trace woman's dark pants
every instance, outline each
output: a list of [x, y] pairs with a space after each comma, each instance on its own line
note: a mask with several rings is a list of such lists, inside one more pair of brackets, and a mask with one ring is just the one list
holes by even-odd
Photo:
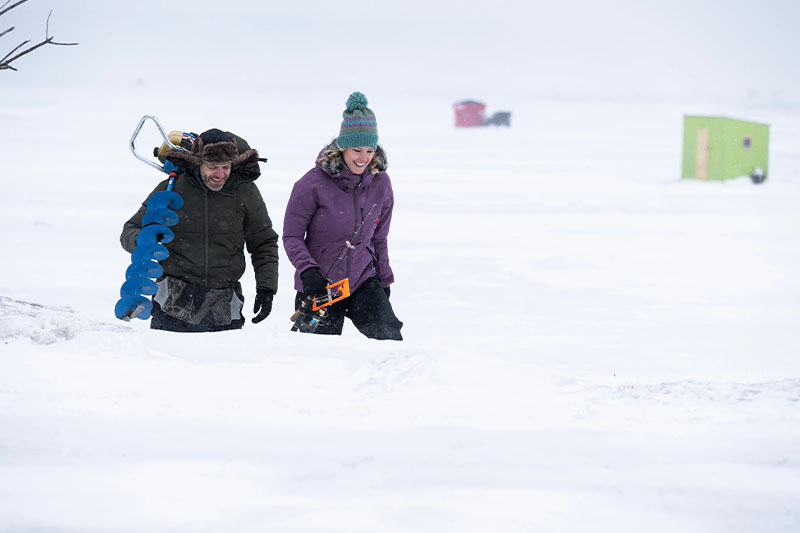
[[[390, 302], [377, 277], [372, 277], [365, 282], [347, 298], [326, 307], [327, 315], [314, 331], [305, 331], [310, 333], [333, 335], [341, 335], [345, 317], [349, 318], [360, 332], [369, 338], [385, 340], [402, 340], [401, 330], [403, 323], [395, 316]], [[295, 304], [298, 309], [307, 296], [299, 291], [296, 296]]]

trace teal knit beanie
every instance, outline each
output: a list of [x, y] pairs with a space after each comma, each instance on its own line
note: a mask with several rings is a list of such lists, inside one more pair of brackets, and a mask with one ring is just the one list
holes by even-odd
[[346, 104], [346, 109], [343, 113], [343, 119], [337, 141], [338, 146], [343, 149], [364, 146], [377, 148], [378, 136], [376, 119], [372, 110], [367, 107], [368, 102], [366, 96], [360, 92], [356, 91], [349, 95]]

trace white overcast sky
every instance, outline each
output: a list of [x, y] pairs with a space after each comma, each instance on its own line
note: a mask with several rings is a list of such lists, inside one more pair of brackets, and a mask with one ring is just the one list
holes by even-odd
[[795, 53], [800, 50], [800, 35], [795, 26], [800, 17], [800, 3], [790, 0], [740, 1], [696, 1], [432, 2], [428, 1], [358, 2], [185, 1], [31, 0], [0, 18], [0, 27], [16, 26], [16, 30], [0, 39], [0, 51], [5, 52], [24, 38], [42, 38], [48, 11], [53, 10], [49, 30], [58, 40], [81, 42], [72, 49], [45, 48], [18, 63], [19, 72], [2, 72], [2, 83], [32, 87], [52, 81], [72, 85], [128, 84], [176, 79], [208, 84], [220, 73], [235, 83], [258, 83], [276, 90], [323, 86], [335, 79], [356, 79], [356, 85], [387, 84], [407, 89], [471, 93], [489, 89], [517, 94], [566, 94], [695, 96], [700, 95], [753, 95], [785, 101], [800, 100], [800, 68]]

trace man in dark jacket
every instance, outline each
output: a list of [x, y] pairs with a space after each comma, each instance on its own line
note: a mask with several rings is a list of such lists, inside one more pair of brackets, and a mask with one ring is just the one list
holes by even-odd
[[[210, 129], [196, 138], [189, 153], [173, 150], [166, 153], [166, 159], [181, 168], [173, 189], [184, 199], [184, 205], [176, 210], [180, 220], [171, 228], [175, 237], [165, 245], [170, 255], [160, 262], [165, 274], [157, 281], [158, 291], [153, 300], [151, 328], [185, 332], [216, 331], [241, 328], [245, 320], [241, 313], [244, 302], [240, 280], [245, 270], [244, 246], [251, 256], [257, 286], [253, 322], [258, 323], [270, 314], [278, 278], [278, 236], [274, 230], [263, 199], [254, 181], [260, 176], [257, 151], [251, 148], [240, 138], [218, 129]], [[126, 251], [133, 252], [147, 207], [147, 199], [135, 215], [124, 224], [120, 242]], [[148, 197], [167, 188], [168, 180], [163, 180]]]

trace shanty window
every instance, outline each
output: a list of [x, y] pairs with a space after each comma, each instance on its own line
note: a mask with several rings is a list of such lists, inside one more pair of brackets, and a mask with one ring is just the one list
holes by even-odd
[[749, 149], [751, 146], [751, 138], [749, 137], [744, 137], [743, 140], [743, 146], [745, 149]]

